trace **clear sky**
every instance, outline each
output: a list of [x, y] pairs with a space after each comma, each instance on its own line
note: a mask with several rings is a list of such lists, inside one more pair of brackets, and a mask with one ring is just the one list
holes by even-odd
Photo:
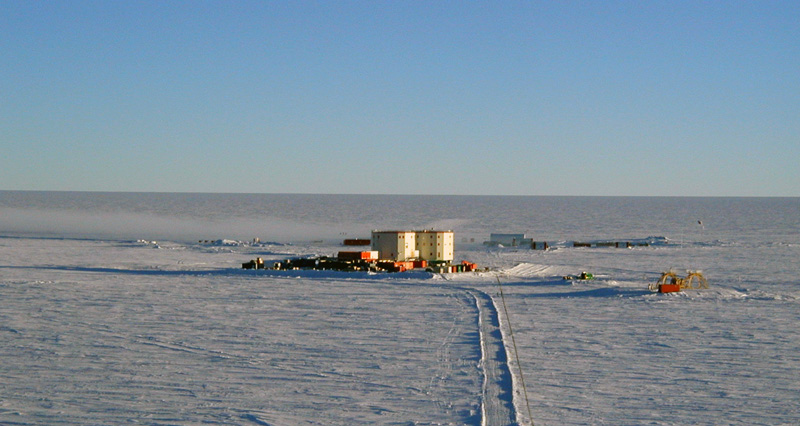
[[0, 190], [41, 190], [299, 193], [566, 195], [800, 196], [800, 3], [796, 1], [318, 1], [0, 1]]

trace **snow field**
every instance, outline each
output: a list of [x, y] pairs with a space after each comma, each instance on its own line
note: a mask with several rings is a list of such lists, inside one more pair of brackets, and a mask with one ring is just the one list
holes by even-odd
[[[756, 425], [799, 424], [795, 401], [800, 393], [800, 316], [795, 288], [757, 282], [774, 264], [767, 258], [755, 272], [742, 268], [743, 278], [720, 277], [718, 271], [738, 265], [745, 251], [719, 256], [727, 247], [567, 250], [552, 251], [465, 249], [458, 256], [495, 270], [471, 274], [395, 274], [241, 271], [240, 263], [260, 255], [270, 262], [299, 254], [328, 254], [334, 247], [179, 243], [0, 238], [0, 382], [0, 424], [226, 424], [295, 425], [310, 424], [492, 425], [528, 422], [496, 280], [502, 280], [535, 425]], [[690, 263], [709, 265], [710, 290], [661, 295], [645, 290], [662, 265]], [[584, 282], [561, 280], [584, 270], [596, 273], [597, 280]], [[775, 277], [785, 283], [786, 272]]]
[[[667, 295], [640, 293], [625, 287], [608, 287], [601, 281], [568, 284], [554, 280], [534, 286], [511, 283], [504, 287], [509, 308], [514, 314], [514, 329], [537, 424], [583, 425], [596, 424], [713, 425], [717, 424], [746, 425], [794, 424], [799, 419], [792, 407], [800, 391], [797, 331], [793, 329], [798, 319], [796, 302], [732, 298], [718, 292], [714, 295], [685, 294]], [[776, 317], [765, 316], [762, 312], [772, 312]]]
[[[0, 377], [4, 386], [0, 401], [0, 424], [117, 424], [129, 422], [148, 424], [479, 424], [481, 395], [480, 343], [475, 300], [462, 290], [375, 281], [256, 276], [236, 270], [180, 270], [194, 258], [203, 258], [190, 250], [156, 250], [146, 246], [129, 245], [121, 258], [115, 244], [29, 241], [28, 249], [49, 259], [46, 267], [6, 266], [2, 268], [0, 316], [4, 344], [0, 348]], [[70, 250], [93, 251], [89, 256], [76, 256]], [[84, 260], [78, 268], [71, 263], [78, 258]]]

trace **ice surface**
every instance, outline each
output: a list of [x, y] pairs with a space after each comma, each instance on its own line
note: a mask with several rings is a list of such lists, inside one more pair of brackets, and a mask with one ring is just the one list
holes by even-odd
[[[193, 261], [227, 257], [227, 253], [201, 253], [191, 250], [157, 250], [144, 246], [78, 241], [14, 240], [49, 263], [3, 267], [2, 312], [4, 343], [1, 354], [4, 391], [0, 408], [0, 421], [24, 424], [119, 424], [132, 419], [149, 424], [200, 423], [235, 424], [257, 419], [268, 424], [331, 424], [465, 421], [478, 417], [480, 402], [479, 346], [474, 298], [463, 291], [376, 280], [262, 276], [235, 270], [186, 267]], [[96, 260], [75, 266], [73, 262], [76, 253]]]
[[[520, 206], [519, 198], [507, 197], [503, 211], [493, 216], [481, 200], [446, 199], [461, 204], [457, 216], [386, 215], [388, 223], [447, 223], [456, 226], [457, 258], [473, 261], [492, 271], [466, 274], [382, 274], [299, 271], [258, 271], [238, 269], [241, 263], [260, 255], [268, 262], [296, 256], [329, 255], [341, 249], [337, 242], [310, 238], [280, 239], [271, 234], [225, 235], [226, 228], [204, 228], [204, 235], [153, 233], [132, 226], [118, 239], [105, 223], [87, 234], [54, 221], [46, 232], [0, 217], [0, 396], [0, 424], [217, 424], [268, 425], [335, 424], [467, 425], [529, 424], [527, 405], [536, 425], [787, 425], [800, 423], [796, 408], [800, 387], [800, 284], [796, 276], [800, 247], [797, 202], [778, 200], [766, 208], [738, 200], [717, 202], [730, 211], [713, 218], [711, 200], [686, 201], [687, 226], [650, 214], [654, 209], [629, 200], [535, 200], [516, 217], [508, 209]], [[554, 248], [548, 252], [480, 245], [497, 215], [510, 220], [509, 230], [532, 233], [520, 223], [577, 203], [583, 210], [605, 208], [586, 218], [572, 209], [538, 227], [548, 230]], [[703, 269], [711, 289], [660, 295], [646, 289], [664, 269]], [[358, 228], [343, 217], [363, 219], [350, 203], [322, 197], [317, 213], [307, 211], [295, 224], [325, 222], [330, 211], [350, 229]], [[657, 244], [631, 248], [570, 248], [569, 240], [646, 240], [655, 235]], [[92, 208], [107, 212], [145, 214], [125, 198], [95, 201]], [[635, 210], [625, 218], [638, 233], [624, 234], [613, 218], [622, 207]], [[166, 221], [193, 222], [179, 213], [203, 202], [182, 200]], [[405, 202], [446, 210], [430, 198], [401, 199], [398, 209], [407, 213]], [[58, 214], [38, 204], [5, 201], [15, 210], [42, 209], [57, 219]], [[585, 271], [596, 274], [593, 281], [566, 281], [560, 277]], [[313, 196], [293, 200], [308, 210], [313, 207]], [[146, 196], [151, 209], [159, 213], [159, 197]], [[654, 200], [657, 207], [682, 205], [670, 200]], [[706, 229], [691, 227], [699, 213]], [[217, 222], [214, 214], [202, 214], [201, 222]], [[291, 206], [291, 196], [269, 201]], [[463, 242], [459, 235], [473, 235], [476, 243]], [[370, 205], [369, 200], [355, 197], [356, 206]], [[737, 205], [759, 214], [749, 218]], [[510, 323], [518, 351], [510, 344]], [[497, 279], [502, 283], [504, 298], [499, 297]]]

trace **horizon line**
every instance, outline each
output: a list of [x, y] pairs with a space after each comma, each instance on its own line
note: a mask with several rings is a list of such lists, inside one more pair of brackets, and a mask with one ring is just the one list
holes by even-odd
[[337, 193], [293, 192], [241, 192], [237, 191], [231, 192], [203, 191], [153, 191], [131, 190], [62, 190], [40, 189], [0, 189], [0, 192], [57, 193], [118, 194], [165, 194], [228, 195], [303, 195], [326, 196], [419, 196], [462, 197], [554, 197], [611, 198], [800, 198], [800, 195], [634, 195], [562, 194], [462, 194], [430, 193], [351, 193], [347, 192]]

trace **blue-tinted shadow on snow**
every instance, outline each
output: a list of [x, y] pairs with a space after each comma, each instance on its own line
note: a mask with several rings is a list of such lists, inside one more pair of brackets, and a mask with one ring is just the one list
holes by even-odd
[[507, 278], [502, 277], [500, 278], [502, 286], [511, 287], [521, 286], [524, 287], [568, 287], [572, 286], [572, 281], [559, 278], [560, 279], [534, 280], [527, 280], [506, 281]]
[[[601, 298], [624, 297], [639, 297], [651, 294], [653, 293], [646, 288], [637, 288], [610, 286], [602, 286], [602, 281], [586, 281], [557, 279], [553, 279], [532, 281], [516, 281], [502, 282], [503, 287], [525, 287], [536, 288], [537, 291], [523, 294], [515, 294], [515, 297], [526, 298]], [[552, 291], [545, 291], [548, 289]]]
[[101, 273], [112, 274], [149, 275], [160, 276], [193, 275], [206, 275], [220, 273], [214, 270], [206, 271], [170, 270], [146, 269], [127, 269], [113, 268], [91, 267], [67, 266], [40, 265], [28, 266], [18, 266], [0, 265], [0, 269], [47, 270], [69, 272]]
[[266, 426], [271, 426], [271, 424], [263, 420], [262, 419], [255, 415], [250, 413], [245, 413], [247, 414], [243, 414], [239, 417], [241, 418], [257, 425]]
[[256, 277], [327, 279], [395, 280], [428, 279], [433, 278], [433, 273], [422, 271], [410, 271], [398, 273], [380, 272], [358, 272], [327, 270], [250, 270], [225, 268], [221, 269], [193, 270], [132, 269], [114, 268], [53, 265], [16, 266], [0, 265], [0, 269], [14, 269], [47, 270], [69, 272], [148, 276], [235, 276]]
[[621, 287], [603, 286], [602, 281], [587, 281], [558, 279], [554, 278], [553, 279], [530, 281], [510, 281], [506, 282], [501, 280], [503, 287], [525, 287], [536, 288], [535, 292], [514, 295], [515, 297], [526, 298], [538, 298], [543, 299], [550, 298], [554, 299], [573, 298], [596, 298], [619, 297], [642, 297], [653, 293], [646, 288]]
[[517, 295], [517, 297], [524, 298], [627, 298], [642, 297], [653, 293], [647, 289], [627, 288], [619, 287], [600, 287], [602, 288], [572, 289], [568, 291], [539, 292], [521, 295]]

